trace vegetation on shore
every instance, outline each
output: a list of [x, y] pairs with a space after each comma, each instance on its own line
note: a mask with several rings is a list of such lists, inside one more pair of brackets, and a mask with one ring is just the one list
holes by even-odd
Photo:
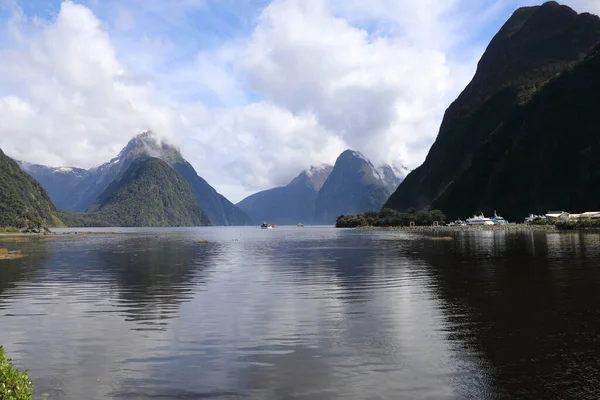
[[542, 226], [543, 225], [549, 225], [554, 226], [558, 229], [567, 230], [579, 229], [592, 228], [596, 228], [600, 229], [600, 219], [582, 218], [584, 219], [537, 219], [529, 223], [532, 225]]
[[7, 358], [5, 354], [2, 346], [0, 346], [0, 399], [13, 400], [32, 400], [32, 383], [30, 380], [26, 371], [18, 371], [13, 365], [10, 358]]
[[339, 228], [352, 228], [368, 226], [379, 227], [404, 227], [413, 225], [418, 226], [428, 226], [432, 225], [436, 222], [441, 225], [445, 223], [446, 218], [443, 212], [439, 210], [434, 210], [426, 212], [417, 211], [413, 209], [403, 212], [399, 212], [392, 209], [384, 209], [379, 212], [367, 212], [363, 214], [346, 216], [342, 215], [337, 218], [335, 226]]

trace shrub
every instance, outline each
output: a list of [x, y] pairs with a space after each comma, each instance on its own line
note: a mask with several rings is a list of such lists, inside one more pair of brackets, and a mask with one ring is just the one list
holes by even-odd
[[559, 229], [566, 229], [564, 230], [587, 228], [600, 228], [600, 219], [577, 219], [573, 220], [561, 220], [555, 221], [555, 226]]
[[384, 209], [380, 212], [367, 212], [361, 215], [350, 215], [346, 216], [342, 215], [337, 218], [336, 227], [341, 228], [352, 228], [360, 226], [390, 227], [399, 226], [408, 226], [413, 222], [418, 226], [428, 226], [436, 222], [443, 224], [446, 218], [444, 214], [439, 210], [434, 210], [427, 212], [422, 212], [412, 209], [406, 212], [400, 212], [390, 209]]
[[11, 359], [6, 357], [3, 347], [0, 345], [0, 400], [32, 400], [32, 384], [28, 376], [26, 371], [20, 371], [14, 368], [11, 362]]

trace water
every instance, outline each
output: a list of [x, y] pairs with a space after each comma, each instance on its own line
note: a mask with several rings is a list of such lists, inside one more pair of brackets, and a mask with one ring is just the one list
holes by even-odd
[[21, 260], [0, 261], [0, 342], [19, 367], [27, 368], [36, 386], [36, 398], [65, 399], [339, 399], [447, 399], [560, 398], [595, 399], [600, 397], [600, 364], [598, 360], [600, 304], [600, 233], [464, 232], [453, 234], [451, 238], [393, 232], [364, 232], [320, 227], [261, 229], [252, 228], [130, 229], [118, 234], [54, 237], [19, 242], [1, 239], [0, 248], [21, 249], [26, 256]]

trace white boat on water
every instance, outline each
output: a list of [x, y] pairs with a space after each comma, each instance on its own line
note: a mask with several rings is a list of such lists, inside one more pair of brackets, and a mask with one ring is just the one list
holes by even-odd
[[265, 222], [264, 221], [262, 225], [261, 223], [261, 229], [272, 229], [273, 227], [273, 225], [269, 224], [268, 224]]
[[492, 218], [491, 219], [494, 224], [497, 225], [507, 224], [509, 222], [497, 214], [495, 210], [494, 212], [494, 217]]
[[531, 214], [526, 218], [525, 219], [524, 223], [530, 223], [534, 221], [535, 220], [545, 220], [547, 216], [543, 215], [537, 215]]
[[297, 227], [304, 227], [304, 224], [300, 223], [299, 224], [298, 222]]
[[469, 218], [466, 220], [466, 224], [471, 226], [476, 225], [494, 225], [494, 223], [491, 219], [486, 217], [482, 214], [478, 215], [480, 216], [474, 215], [473, 217]]
[[466, 226], [467, 224], [463, 221], [459, 219], [453, 222], [448, 223], [447, 226]]

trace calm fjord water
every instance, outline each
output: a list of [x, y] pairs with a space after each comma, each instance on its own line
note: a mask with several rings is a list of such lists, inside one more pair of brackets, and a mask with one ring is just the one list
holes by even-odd
[[319, 227], [282, 227], [270, 230], [252, 228], [132, 229], [119, 234], [43, 238], [20, 243], [3, 240], [2, 247], [22, 250], [27, 257], [0, 263], [0, 342], [19, 367], [27, 368], [36, 386], [36, 398], [67, 399], [203, 399], [207, 398], [318, 399], [590, 398], [600, 398], [599, 330], [600, 308], [600, 233], [459, 232], [451, 240], [398, 232], [365, 232]]

